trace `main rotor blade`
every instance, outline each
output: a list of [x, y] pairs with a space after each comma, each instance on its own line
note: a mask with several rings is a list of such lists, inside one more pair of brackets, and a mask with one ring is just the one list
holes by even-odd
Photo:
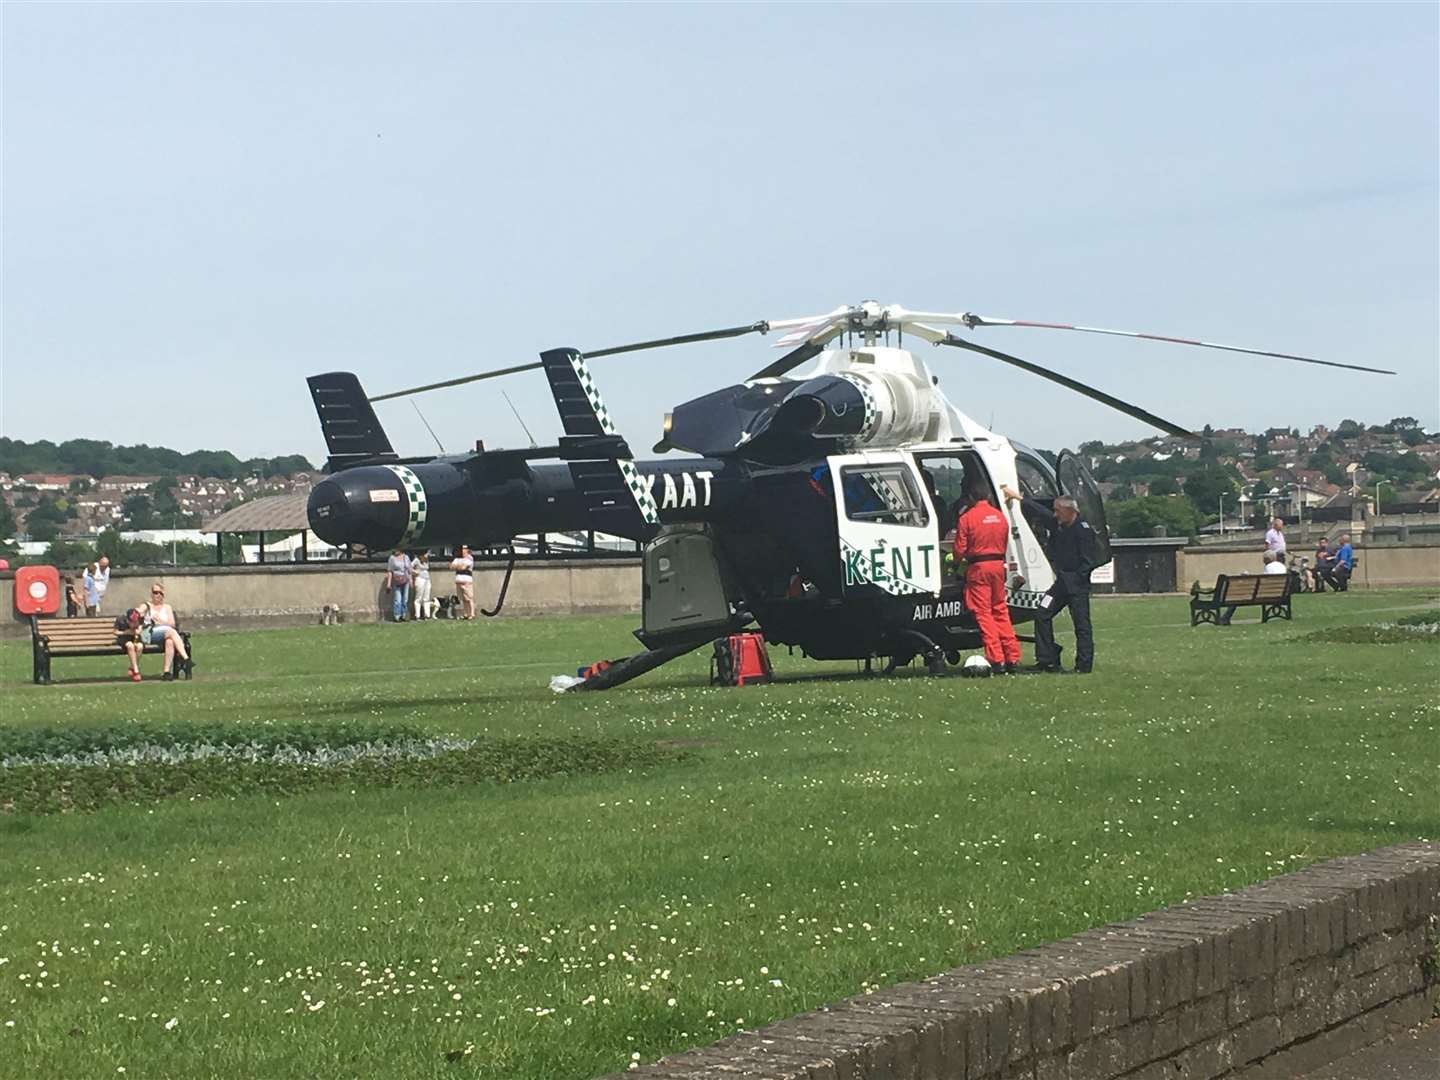
[[1073, 325], [993, 318], [966, 313], [959, 320], [968, 327], [973, 328], [984, 326], [1007, 326], [1067, 330], [1158, 341], [1289, 360], [1330, 367], [1391, 375], [1398, 374], [1392, 370], [1324, 360], [1291, 354], [1148, 333]]
[[682, 335], [585, 352], [584, 358], [593, 358], [682, 344], [736, 337], [751, 333], [762, 333], [768, 330], [771, 324], [763, 320], [744, 326]]
[[1001, 361], [1056, 383], [1173, 435], [1201, 441], [1201, 437], [1186, 429], [1144, 409], [1064, 375], [1020, 358], [947, 334], [937, 343], [972, 351]]
[[[751, 333], [766, 331], [771, 325], [764, 320], [748, 325], [629, 344], [583, 353], [583, 358], [595, 358], [674, 345], [736, 337]], [[533, 362], [489, 371], [381, 394], [368, 398], [372, 403], [434, 390], [451, 387], [525, 371], [542, 369], [542, 362]]]
[[472, 382], [530, 370], [540, 369], [543, 365], [539, 361], [490, 371], [391, 392], [370, 397], [369, 401], [373, 403], [439, 389], [466, 384]]
[[784, 375], [794, 368], [814, 357], [823, 351], [824, 346], [822, 342], [807, 341], [747, 378], [747, 382], [765, 378], [777, 378]]
[[778, 378], [822, 352], [828, 343], [842, 333], [842, 328], [832, 324], [823, 324], [798, 346], [749, 377], [747, 381], [752, 381], [764, 378]]

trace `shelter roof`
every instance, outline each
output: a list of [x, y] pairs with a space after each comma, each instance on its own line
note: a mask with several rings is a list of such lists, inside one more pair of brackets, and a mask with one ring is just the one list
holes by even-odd
[[200, 531], [210, 533], [304, 530], [310, 528], [306, 510], [309, 491], [260, 498], [244, 503], [219, 515], [205, 524]]

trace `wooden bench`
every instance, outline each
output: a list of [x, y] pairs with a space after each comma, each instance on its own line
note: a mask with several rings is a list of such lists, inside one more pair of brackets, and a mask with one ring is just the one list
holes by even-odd
[[[121, 631], [117, 630], [111, 617], [104, 616], [73, 618], [51, 618], [31, 616], [33, 667], [33, 681], [37, 684], [51, 683], [51, 660], [57, 657], [126, 655], [126, 650], [120, 642]], [[176, 674], [189, 679], [193, 674], [193, 655], [190, 634], [180, 631], [191, 662], [182, 662], [176, 657]], [[144, 653], [164, 653], [163, 642], [144, 646]]]
[[1289, 621], [1292, 617], [1291, 602], [1295, 576], [1287, 574], [1219, 575], [1214, 586], [1206, 590], [1197, 583], [1192, 586], [1190, 605], [1192, 627], [1203, 621], [1218, 625], [1227, 625], [1235, 608], [1243, 606], [1261, 606], [1262, 624], [1274, 616], [1282, 616]]

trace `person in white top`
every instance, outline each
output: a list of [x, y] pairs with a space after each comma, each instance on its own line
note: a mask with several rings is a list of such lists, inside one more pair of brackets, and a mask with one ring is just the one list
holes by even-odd
[[432, 603], [432, 590], [427, 551], [422, 551], [409, 562], [412, 579], [412, 597], [414, 616], [417, 620], [433, 618]]
[[100, 611], [110, 580], [110, 563], [108, 557], [102, 555], [99, 560], [86, 568], [82, 576], [82, 581], [85, 597], [86, 614], [90, 616], [100, 615]]
[[126, 641], [125, 646], [130, 664], [130, 678], [136, 682], [142, 681], [137, 660], [147, 644], [164, 644], [163, 680], [172, 681], [176, 678], [175, 663], [177, 658], [187, 668], [190, 664], [190, 658], [183, 638], [179, 632], [173, 608], [166, 602], [163, 586], [158, 581], [151, 586], [149, 603], [138, 607], [141, 618], [138, 639]]
[[1271, 551], [1267, 551], [1264, 555], [1264, 569], [1263, 573], [1267, 575], [1280, 574], [1284, 574], [1288, 572], [1284, 558]]
[[1275, 554], [1284, 563], [1286, 552], [1286, 540], [1283, 529], [1285, 524], [1280, 517], [1274, 517], [1265, 535], [1265, 552]]
[[460, 602], [462, 619], [473, 620], [475, 616], [473, 581], [474, 560], [469, 547], [462, 544], [449, 566], [455, 571], [455, 585], [457, 596]]

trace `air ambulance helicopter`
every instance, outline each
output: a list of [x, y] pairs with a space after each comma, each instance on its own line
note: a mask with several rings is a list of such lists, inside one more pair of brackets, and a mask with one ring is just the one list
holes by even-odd
[[[976, 422], [953, 404], [911, 342], [966, 350], [1035, 374], [1179, 437], [1200, 439], [1186, 428], [1060, 373], [962, 336], [990, 326], [1033, 327], [1132, 337], [1383, 374], [1395, 372], [1283, 353], [1152, 334], [939, 312], [917, 312], [869, 301], [814, 317], [774, 320], [590, 351], [562, 348], [542, 352], [540, 360], [368, 397], [354, 374], [340, 371], [307, 379], [331, 457], [307, 504], [311, 528], [328, 543], [369, 548], [505, 547], [518, 535], [594, 529], [643, 543], [642, 627], [634, 633], [645, 649], [579, 684], [576, 689], [606, 689], [753, 623], [771, 644], [796, 646], [812, 659], [886, 661], [888, 670], [921, 656], [935, 675], [980, 643], [975, 618], [963, 607], [961, 581], [945, 568], [945, 541], [968, 483], [977, 479], [1009, 517], [1007, 598], [1015, 623], [1029, 622], [1055, 576], [1044, 554], [1043, 524], [997, 498], [1003, 486], [1040, 499], [1072, 494], [1109, 553], [1103, 502], [1082, 460], [1065, 450], [1053, 466], [1037, 452]], [[555, 445], [431, 457], [398, 457], [378, 421], [372, 403], [539, 368], [548, 379], [565, 433]], [[607, 413], [589, 362], [617, 354], [773, 332], [787, 352], [742, 382], [683, 403], [667, 414], [655, 454], [683, 451], [695, 456], [637, 460]], [[500, 597], [502, 604], [514, 565], [513, 548]]]

